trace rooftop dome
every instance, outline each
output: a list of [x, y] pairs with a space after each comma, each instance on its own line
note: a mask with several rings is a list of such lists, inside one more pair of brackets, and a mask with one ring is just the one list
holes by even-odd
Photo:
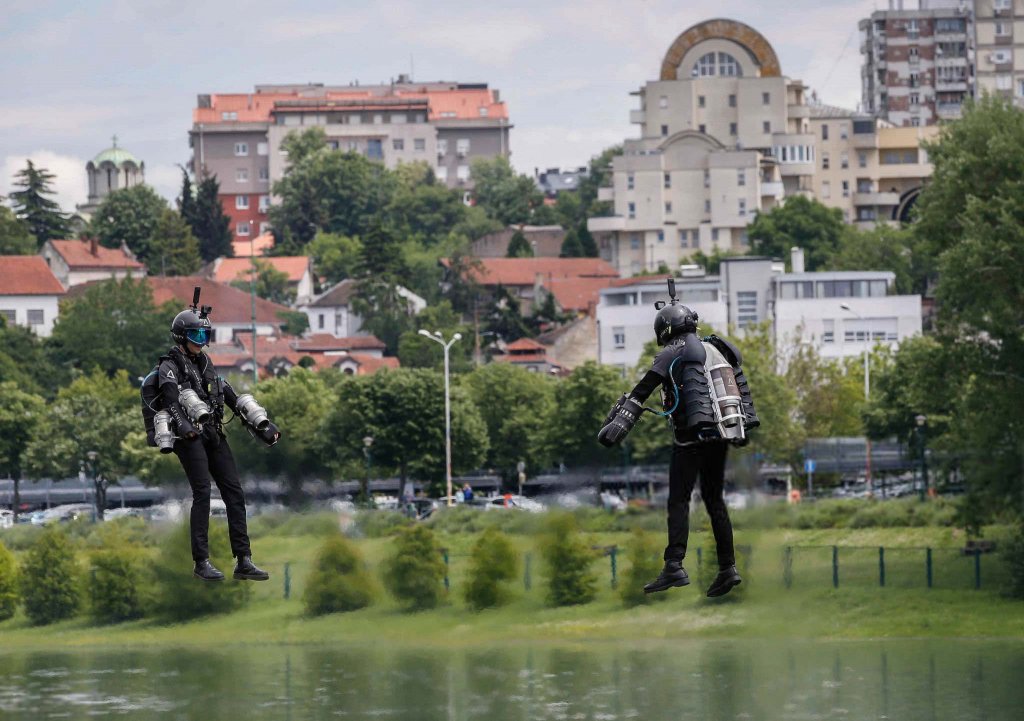
[[92, 161], [94, 165], [98, 166], [105, 162], [109, 162], [118, 167], [128, 162], [132, 163], [137, 166], [141, 164], [135, 156], [123, 148], [117, 146], [117, 137], [113, 136], [113, 146], [104, 150], [97, 155]]

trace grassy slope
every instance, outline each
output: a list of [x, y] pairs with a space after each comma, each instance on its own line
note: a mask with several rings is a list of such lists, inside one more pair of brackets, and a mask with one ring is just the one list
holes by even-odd
[[[630, 641], [700, 637], [761, 637], [844, 638], [942, 636], [1024, 638], [1024, 604], [1004, 599], [992, 590], [973, 591], [973, 567], [953, 550], [962, 542], [950, 528], [923, 528], [750, 532], [738, 534], [737, 541], [754, 547], [743, 591], [715, 601], [703, 597], [693, 554], [687, 564], [695, 584], [671, 591], [664, 602], [627, 610], [611, 588], [607, 558], [595, 562], [602, 589], [596, 602], [581, 607], [546, 608], [541, 565], [535, 551], [532, 565], [533, 589], [527, 593], [519, 583], [516, 600], [506, 608], [476, 614], [465, 609], [457, 593], [473, 536], [463, 534], [442, 537], [452, 554], [452, 594], [448, 605], [426, 613], [404, 614], [382, 592], [374, 606], [359, 612], [309, 619], [302, 615], [301, 590], [319, 540], [316, 536], [266, 536], [253, 540], [258, 561], [275, 575], [269, 583], [258, 585], [252, 603], [240, 612], [175, 626], [162, 625], [146, 620], [109, 627], [93, 627], [85, 617], [42, 628], [30, 628], [22, 615], [0, 624], [0, 650], [109, 645], [199, 645], [312, 643], [466, 645], [525, 642], [617, 640]], [[877, 587], [877, 545], [947, 547], [939, 577], [948, 588], [924, 589], [922, 552], [890, 553], [887, 588]], [[862, 551], [842, 552], [840, 589], [831, 589], [831, 550], [810, 551], [794, 560], [794, 586], [787, 590], [781, 583], [781, 547], [786, 544], [833, 545], [870, 547]], [[376, 568], [389, 549], [387, 538], [359, 542], [370, 566]], [[625, 534], [592, 534], [594, 545], [626, 544]], [[290, 561], [292, 598], [282, 599], [284, 561]], [[693, 542], [710, 551], [708, 534], [696, 533]], [[524, 553], [531, 551], [532, 538], [513, 537]], [[703, 584], [709, 581], [709, 569], [705, 566]], [[628, 561], [619, 557], [620, 574]]]

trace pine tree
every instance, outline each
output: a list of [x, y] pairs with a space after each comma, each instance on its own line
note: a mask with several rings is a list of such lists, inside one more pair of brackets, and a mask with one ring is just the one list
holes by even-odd
[[68, 219], [56, 202], [45, 196], [56, 194], [52, 189], [52, 182], [55, 176], [43, 168], [36, 168], [31, 160], [28, 159], [26, 168], [16, 174], [16, 187], [21, 189], [10, 193], [10, 200], [18, 218], [24, 222], [41, 247], [47, 240], [63, 238], [70, 234]]
[[207, 176], [197, 185], [194, 209], [187, 214], [183, 203], [182, 208], [182, 215], [191, 226], [192, 232], [199, 244], [199, 252], [204, 262], [208, 262], [218, 257], [233, 257], [232, 235], [230, 229], [230, 218], [225, 214], [219, 198], [219, 184], [215, 176]]
[[532, 247], [521, 231], [517, 230], [512, 236], [507, 250], [506, 257], [510, 258], [533, 257], [534, 253]]
[[190, 226], [194, 226], [195, 222], [197, 208], [195, 196], [192, 187], [190, 176], [186, 170], [182, 167], [182, 188], [181, 193], [177, 201], [178, 209], [181, 216]]
[[149, 269], [151, 274], [165, 276], [188, 275], [196, 272], [201, 264], [196, 241], [186, 221], [174, 210], [167, 208], [162, 213], [150, 243], [149, 254]]
[[600, 253], [597, 245], [586, 224], [585, 220], [578, 226], [577, 235], [583, 250], [583, 257], [599, 257]]
[[565, 258], [576, 258], [584, 256], [584, 250], [576, 231], [571, 228], [565, 235], [561, 248], [560, 257]]

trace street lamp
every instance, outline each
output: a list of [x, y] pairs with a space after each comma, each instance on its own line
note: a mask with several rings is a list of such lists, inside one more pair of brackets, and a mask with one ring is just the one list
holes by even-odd
[[451, 445], [450, 392], [450, 381], [449, 350], [454, 343], [461, 339], [461, 334], [457, 332], [452, 336], [451, 340], [446, 343], [440, 331], [430, 332], [421, 328], [417, 333], [438, 343], [444, 348], [445, 409], [446, 460], [446, 478], [447, 506], [452, 507]]
[[926, 445], [927, 417], [921, 413], [915, 416], [918, 445], [920, 455], [921, 469], [921, 483], [919, 487], [919, 500], [924, 501], [929, 484], [926, 455]]
[[101, 500], [100, 486], [98, 480], [97, 466], [98, 452], [94, 450], [86, 451], [87, 464], [93, 485], [94, 495], [93, 521], [99, 520], [103, 520], [102, 512], [105, 507], [105, 492]]
[[369, 505], [369, 495], [368, 491], [371, 463], [371, 447], [374, 441], [372, 436], [367, 435], [362, 440], [364, 446], [363, 451], [365, 459], [365, 472], [363, 481], [360, 491], [360, 504]]
[[[864, 387], [865, 403], [869, 402], [870, 392], [870, 369], [869, 360], [871, 335], [869, 330], [865, 328], [864, 367]], [[870, 439], [865, 432], [866, 450], [866, 481], [867, 491], [870, 496], [873, 490], [872, 475], [872, 452]], [[851, 308], [848, 303], [841, 303], [839, 307], [843, 310], [850, 313], [860, 320], [864, 320], [862, 316]]]

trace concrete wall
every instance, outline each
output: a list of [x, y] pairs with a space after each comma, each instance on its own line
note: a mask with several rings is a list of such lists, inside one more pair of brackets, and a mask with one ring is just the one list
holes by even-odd
[[[50, 337], [58, 314], [58, 296], [52, 295], [0, 295], [0, 315], [4, 315], [6, 321], [10, 311], [14, 313], [13, 324], [28, 328], [41, 337]], [[35, 324], [30, 324], [28, 316], [30, 310], [35, 311], [42, 311], [42, 322]]]

